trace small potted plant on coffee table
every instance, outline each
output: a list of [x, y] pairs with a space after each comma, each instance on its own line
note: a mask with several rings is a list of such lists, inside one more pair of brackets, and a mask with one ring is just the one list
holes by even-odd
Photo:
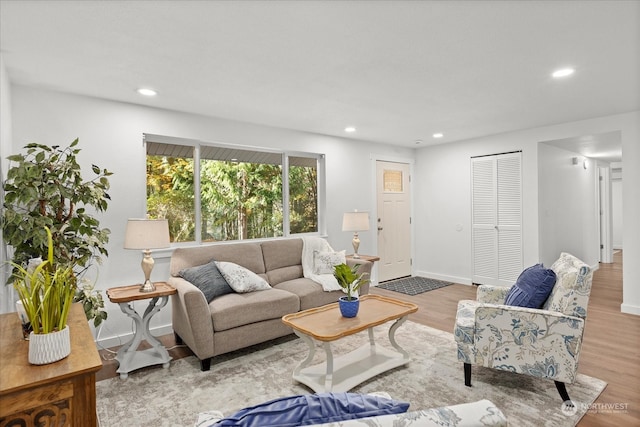
[[357, 315], [359, 308], [359, 298], [356, 293], [360, 286], [369, 282], [368, 279], [363, 278], [364, 274], [358, 274], [357, 272], [360, 266], [359, 263], [351, 267], [344, 263], [334, 266], [334, 276], [346, 294], [346, 295], [339, 298], [339, 306], [343, 317], [353, 318]]

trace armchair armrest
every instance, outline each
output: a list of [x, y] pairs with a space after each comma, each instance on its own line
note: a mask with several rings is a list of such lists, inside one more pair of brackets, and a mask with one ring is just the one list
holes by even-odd
[[[484, 366], [500, 368], [570, 383], [574, 381], [577, 369], [578, 358], [582, 342], [585, 320], [578, 317], [565, 315], [559, 312], [521, 307], [481, 303], [476, 307], [475, 314], [474, 340], [476, 348], [481, 355]], [[540, 354], [545, 354], [541, 360]]]
[[485, 303], [499, 304], [503, 304], [508, 293], [510, 288], [505, 287], [501, 286], [489, 285], [480, 285], [477, 289], [477, 294], [476, 298], [478, 302]]

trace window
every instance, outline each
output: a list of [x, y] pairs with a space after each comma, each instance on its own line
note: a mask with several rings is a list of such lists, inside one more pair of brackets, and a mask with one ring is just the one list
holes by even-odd
[[151, 218], [167, 218], [169, 223], [171, 242], [177, 242], [195, 241], [195, 235], [194, 172], [193, 147], [151, 143], [147, 143], [146, 179], [147, 185], [147, 215]]
[[292, 156], [288, 158], [289, 160], [289, 167], [288, 171], [289, 183], [289, 225], [291, 234], [302, 233], [315, 232], [319, 231], [318, 226], [318, 174], [317, 159], [308, 157], [296, 157]]
[[153, 218], [168, 218], [172, 242], [205, 242], [279, 237], [320, 231], [320, 203], [323, 198], [319, 191], [324, 164], [324, 156], [317, 154], [276, 152], [228, 145], [201, 143], [197, 141], [151, 135], [145, 135], [147, 159], [147, 214]]

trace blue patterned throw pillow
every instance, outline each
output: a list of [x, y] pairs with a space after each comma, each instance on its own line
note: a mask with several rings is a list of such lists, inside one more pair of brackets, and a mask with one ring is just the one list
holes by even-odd
[[505, 304], [507, 305], [534, 308], [541, 308], [551, 292], [556, 282], [556, 276], [553, 270], [544, 268], [543, 264], [538, 264], [529, 267], [522, 272], [515, 283], [510, 290], [505, 299]]
[[372, 416], [402, 413], [406, 412], [409, 407], [409, 403], [374, 395], [351, 393], [321, 393], [286, 397], [273, 400], [251, 407], [243, 409], [232, 415], [217, 422], [212, 426], [273, 427], [290, 427], [326, 423]]

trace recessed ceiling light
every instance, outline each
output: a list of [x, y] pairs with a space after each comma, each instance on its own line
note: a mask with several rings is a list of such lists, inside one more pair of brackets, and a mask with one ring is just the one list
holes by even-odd
[[137, 90], [138, 93], [145, 96], [155, 96], [157, 95], [157, 91], [154, 90], [149, 88], [141, 88]]
[[424, 141], [420, 139], [416, 139], [418, 140], [415, 140], [415, 144], [418, 145], [422, 143]]
[[555, 71], [552, 73], [552, 77], [557, 78], [565, 77], [573, 74], [575, 70], [572, 68], [562, 68], [564, 69], [559, 69]]
[[356, 128], [352, 126], [349, 126], [345, 128], [344, 131], [348, 133], [352, 133], [356, 131]]
[[445, 135], [442, 133], [435, 133], [431, 136], [434, 138], [441, 138]]

